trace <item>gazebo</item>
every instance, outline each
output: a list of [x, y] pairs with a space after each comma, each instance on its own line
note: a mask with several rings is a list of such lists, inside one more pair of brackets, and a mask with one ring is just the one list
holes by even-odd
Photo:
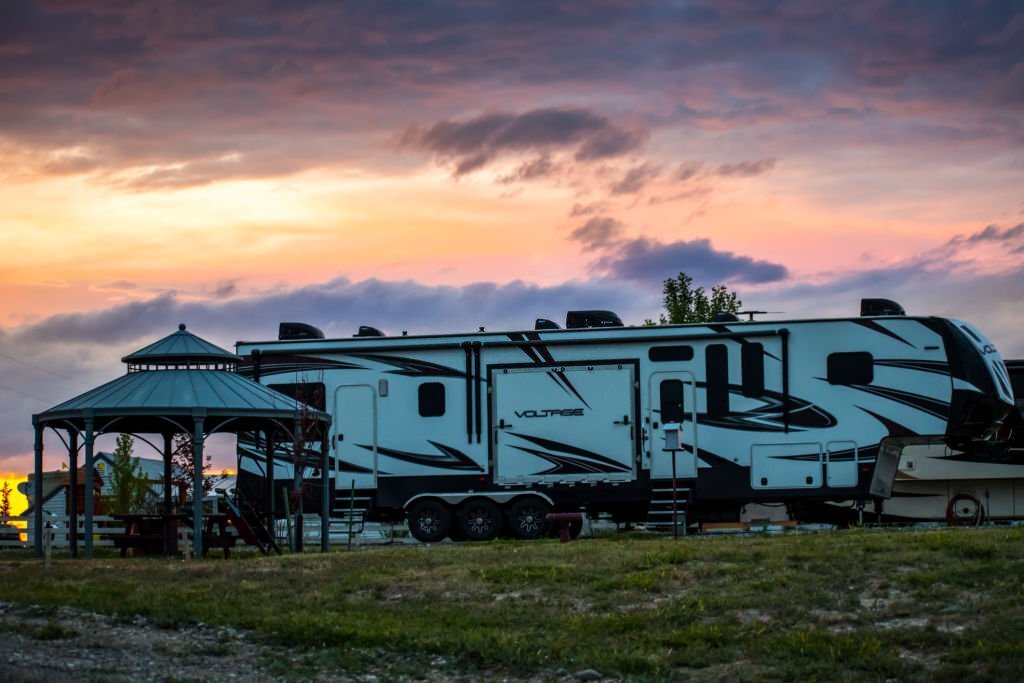
[[[238, 356], [189, 332], [182, 323], [177, 331], [125, 357], [127, 374], [33, 416], [35, 501], [42, 501], [43, 437], [46, 428], [56, 431], [68, 447], [70, 479], [70, 544], [72, 557], [77, 555], [77, 481], [79, 438], [83, 440], [85, 461], [84, 475], [88, 482], [94, 475], [93, 447], [96, 437], [108, 433], [154, 434], [163, 436], [163, 494], [165, 510], [171, 506], [172, 443], [175, 433], [192, 435], [194, 456], [193, 507], [194, 552], [198, 558], [203, 550], [202, 501], [204, 440], [216, 432], [263, 431], [267, 436], [268, 460], [273, 449], [274, 435], [280, 440], [306, 439], [309, 426], [319, 442], [322, 495], [321, 518], [321, 549], [328, 550], [329, 505], [328, 435], [331, 416], [237, 373]], [[86, 556], [92, 558], [94, 499], [89, 494], [84, 501], [84, 547]], [[37, 557], [42, 553], [43, 505], [34, 505], [34, 545]]]

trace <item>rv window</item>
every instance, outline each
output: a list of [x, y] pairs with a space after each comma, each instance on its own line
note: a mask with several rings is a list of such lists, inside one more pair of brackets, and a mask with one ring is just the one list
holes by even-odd
[[747, 343], [742, 346], [741, 354], [742, 364], [742, 392], [745, 397], [761, 397], [764, 393], [764, 358], [763, 345], [759, 343]]
[[321, 382], [312, 382], [308, 383], [269, 384], [268, 388], [272, 389], [319, 410], [325, 410], [326, 405], [325, 400], [325, 384]]
[[692, 346], [660, 346], [650, 348], [648, 355], [650, 361], [655, 362], [682, 361], [688, 361], [692, 360], [694, 356], [694, 352]]
[[1024, 399], [1024, 367], [1012, 366], [1007, 368], [1014, 396], [1017, 399]]
[[867, 352], [830, 353], [827, 359], [827, 379], [830, 384], [839, 385], [863, 385], [870, 384], [873, 380], [873, 355]]
[[435, 417], [444, 415], [445, 411], [445, 389], [443, 384], [439, 382], [427, 382], [419, 385], [418, 391], [419, 403], [419, 414], [423, 417]]
[[713, 344], [706, 347], [707, 399], [707, 412], [709, 416], [723, 416], [729, 414], [729, 383], [728, 354], [726, 346], [722, 344]]
[[679, 380], [673, 379], [671, 380], [663, 380], [660, 384], [660, 407], [661, 421], [664, 423], [678, 423], [683, 421], [685, 413], [684, 408], [684, 389], [683, 382]]

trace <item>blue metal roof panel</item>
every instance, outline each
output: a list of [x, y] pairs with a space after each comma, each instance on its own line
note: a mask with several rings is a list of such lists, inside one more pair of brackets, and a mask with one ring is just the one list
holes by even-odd
[[184, 325], [180, 325], [177, 331], [121, 359], [125, 363], [151, 363], [196, 362], [237, 361], [237, 356], [228, 351], [209, 342], [187, 331]]

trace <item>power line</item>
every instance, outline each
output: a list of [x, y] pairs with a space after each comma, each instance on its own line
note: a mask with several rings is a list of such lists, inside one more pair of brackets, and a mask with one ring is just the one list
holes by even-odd
[[23, 392], [12, 388], [2, 384], [0, 384], [0, 388], [27, 398], [41, 402], [41, 403], [49, 405], [53, 403], [52, 401], [40, 398]]
[[0, 357], [2, 357], [20, 364], [34, 369], [43, 372], [71, 381], [81, 384], [84, 386], [90, 386], [89, 384], [69, 376], [47, 369], [19, 359], [4, 353], [0, 353]]

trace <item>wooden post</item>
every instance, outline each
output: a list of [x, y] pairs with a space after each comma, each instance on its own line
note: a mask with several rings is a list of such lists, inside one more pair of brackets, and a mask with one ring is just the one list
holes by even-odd
[[33, 541], [36, 558], [43, 557], [43, 425], [39, 424], [37, 418], [33, 415], [33, 421], [35, 437], [34, 442], [34, 480], [33, 485], [34, 508], [33, 512], [34, 520]]
[[204, 438], [204, 416], [195, 416], [194, 421], [193, 448], [194, 479], [193, 484], [193, 552], [197, 559], [202, 557], [203, 547], [203, 460]]
[[321, 440], [321, 483], [322, 487], [321, 508], [321, 551], [325, 553], [330, 549], [329, 529], [330, 509], [330, 499], [329, 484], [330, 480], [329, 461], [329, 430], [327, 425], [322, 425], [323, 433]]
[[86, 558], [93, 558], [93, 538], [94, 488], [94, 424], [91, 416], [85, 419], [85, 436], [84, 440], [85, 456], [85, 469], [84, 473], [85, 485], [84, 515], [85, 519], [85, 534], [84, 545]]
[[266, 439], [265, 450], [266, 468], [265, 487], [267, 518], [267, 525], [274, 536], [275, 520], [274, 454], [273, 429], [267, 428], [264, 432]]
[[176, 542], [174, 530], [176, 522], [170, 518], [173, 506], [172, 501], [172, 484], [173, 434], [164, 432], [163, 469], [163, 491], [164, 513], [167, 517], [164, 522], [164, 555], [171, 555]]
[[69, 493], [68, 497], [69, 505], [68, 515], [69, 521], [69, 553], [71, 557], [77, 557], [78, 533], [77, 527], [78, 515], [78, 430], [69, 428]]

